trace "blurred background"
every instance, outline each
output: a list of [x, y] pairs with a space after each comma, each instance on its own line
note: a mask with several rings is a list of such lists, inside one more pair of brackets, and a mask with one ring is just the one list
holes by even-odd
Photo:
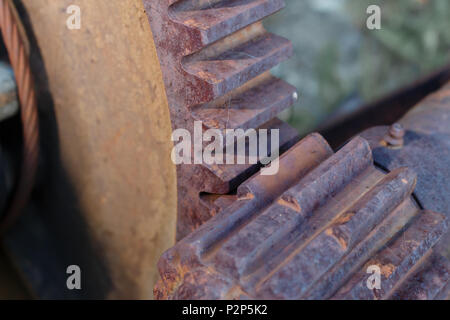
[[[310, 131], [333, 118], [352, 111], [398, 88], [410, 83], [450, 62], [450, 0], [285, 0], [287, 8], [267, 20], [265, 24], [268, 30], [292, 40], [294, 45], [295, 56], [274, 70], [274, 74], [286, 80], [298, 88], [300, 96], [299, 102], [291, 109], [280, 115], [283, 119], [288, 121], [302, 133]], [[372, 4], [379, 5], [381, 9], [381, 30], [369, 30], [366, 26], [368, 15], [365, 10]]]

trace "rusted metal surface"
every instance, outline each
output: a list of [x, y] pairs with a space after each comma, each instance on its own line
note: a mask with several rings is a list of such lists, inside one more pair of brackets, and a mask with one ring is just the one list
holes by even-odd
[[[430, 261], [429, 255], [433, 254], [433, 248], [447, 230], [447, 224], [445, 215], [435, 213], [426, 211], [422, 213], [406, 231], [405, 231], [394, 241], [368, 261], [365, 266], [352, 277], [345, 286], [340, 289], [333, 297], [335, 299], [356, 299], [360, 300], [377, 299], [408, 298], [405, 294], [403, 286], [416, 286], [418, 277], [425, 277], [430, 275], [426, 273], [434, 273], [433, 266], [438, 266], [431, 264], [425, 269], [425, 274], [419, 275], [415, 274], [416, 269], [420, 267], [423, 263]], [[432, 281], [421, 284], [423, 290], [428, 291], [423, 298], [430, 299], [434, 299], [445, 289], [449, 279], [449, 274], [445, 271], [439, 275], [443, 277], [437, 281]], [[381, 266], [381, 289], [367, 290], [367, 279], [370, 275], [366, 271], [369, 265], [377, 265]], [[407, 294], [413, 295], [415, 291], [409, 291]], [[448, 265], [448, 260], [445, 259], [444, 265]]]
[[450, 299], [450, 283], [448, 280], [450, 277], [450, 265], [449, 260], [439, 255], [433, 255], [433, 257], [422, 263], [416, 273], [410, 277], [409, 281], [406, 281], [389, 297], [394, 300], [429, 300], [433, 299], [440, 300], [446, 300]]
[[[73, 34], [54, 28], [65, 8], [51, 0], [29, 0], [25, 5], [36, 29], [41, 45], [48, 38], [64, 39], [62, 44], [41, 47], [43, 60], [47, 62], [50, 83], [47, 89], [54, 97], [55, 117], [59, 132], [48, 135], [61, 141], [48, 162], [58, 168], [40, 198], [3, 241], [25, 277], [41, 298], [149, 298], [151, 284], [155, 278], [154, 262], [161, 248], [168, 247], [173, 240], [174, 182], [169, 158], [169, 133], [167, 107], [158, 63], [143, 9], [147, 11], [162, 69], [173, 129], [182, 128], [193, 132], [194, 120], [203, 121], [204, 129], [280, 128], [281, 150], [280, 169], [276, 177], [258, 174], [259, 165], [182, 165], [178, 167], [178, 238], [182, 240], [162, 256], [158, 265], [161, 278], [154, 290], [155, 298], [162, 299], [426, 299], [448, 298], [450, 291], [449, 261], [445, 251], [448, 243], [448, 200], [444, 198], [448, 188], [438, 175], [449, 168], [448, 160], [431, 169], [448, 150], [448, 87], [400, 121], [406, 132], [398, 126], [378, 128], [355, 138], [335, 153], [321, 135], [313, 134], [298, 142], [297, 132], [274, 116], [297, 99], [295, 88], [270, 75], [269, 70], [293, 53], [289, 41], [265, 31], [259, 20], [283, 7], [282, 0], [173, 0], [133, 2], [125, 1], [112, 7], [108, 1], [84, 2], [93, 14], [83, 23], [91, 26], [87, 31]], [[65, 291], [65, 266], [75, 263], [81, 265], [86, 286], [80, 294]], [[367, 288], [367, 267], [377, 265], [383, 274], [381, 290]], [[106, 12], [125, 23], [128, 28], [116, 30], [114, 22], [101, 23]], [[130, 68], [134, 72], [122, 82], [111, 84], [110, 79], [122, 77]], [[59, 62], [56, 55], [67, 50], [72, 53]], [[57, 77], [60, 73], [71, 74], [66, 80]], [[84, 89], [73, 93], [73, 83]], [[117, 55], [108, 56], [113, 44]], [[106, 69], [109, 77], [96, 76]], [[84, 54], [91, 59], [78, 60]], [[44, 4], [49, 10], [39, 10]]]
[[[221, 299], [225, 298], [292, 299], [359, 298], [361, 299], [406, 298], [405, 285], [413, 286], [425, 297], [430, 299], [447, 294], [448, 275], [445, 271], [447, 261], [440, 251], [430, 253], [434, 247], [439, 248], [446, 240], [439, 242], [448, 226], [445, 217], [432, 207], [427, 212], [411, 197], [416, 183], [416, 173], [411, 168], [397, 167], [386, 174], [373, 165], [372, 151], [365, 140], [356, 138], [335, 154], [319, 135], [311, 135], [289, 150], [281, 159], [280, 171], [276, 177], [257, 175], [247, 179], [257, 168], [230, 166], [179, 166], [178, 239], [185, 238], [163, 255], [159, 263], [161, 280], [155, 288], [155, 296], [160, 299]], [[275, 80], [266, 71], [291, 52], [289, 44], [279, 37], [267, 34], [259, 23], [236, 18], [237, 8], [241, 7], [240, 15], [251, 8], [259, 19], [270, 12], [260, 13], [258, 4], [277, 1], [186, 1], [145, 1], [163, 71], [174, 128], [192, 129], [194, 120], [201, 120], [208, 129], [255, 128], [290, 104], [295, 91], [279, 80]], [[358, 130], [366, 128], [382, 118], [382, 123], [394, 122], [432, 89], [438, 88], [449, 74], [447, 69], [367, 109], [360, 116], [367, 120]], [[409, 138], [400, 125], [394, 125], [381, 136], [384, 147], [400, 151]], [[365, 267], [369, 260], [381, 268], [386, 286], [381, 291], [365, 288]], [[241, 23], [231, 30], [216, 28], [229, 20]], [[437, 279], [433, 284], [418, 285], [420, 276]], [[442, 261], [442, 267], [435, 269], [422, 266], [436, 266], [429, 261]], [[380, 110], [379, 104], [390, 108], [389, 112]], [[232, 191], [238, 186], [236, 194], [218, 196]], [[370, 116], [375, 112], [384, 114], [381, 118]], [[351, 136], [341, 135], [335, 139], [347, 139]], [[392, 111], [392, 100], [399, 106]]]
[[395, 123], [390, 127], [388, 131], [385, 135], [383, 139], [383, 141], [387, 147], [394, 148], [400, 148], [402, 147], [404, 143], [404, 139], [405, 131], [402, 125], [398, 123]]
[[376, 163], [387, 170], [393, 170], [400, 167], [406, 166], [414, 170], [419, 175], [418, 183], [415, 194], [423, 208], [450, 215], [450, 97], [450, 82], [440, 90], [423, 100], [399, 122], [403, 126], [405, 131], [403, 148], [391, 148], [384, 144], [384, 137], [389, 127], [376, 127], [363, 132], [362, 136], [368, 140], [372, 147]]
[[[298, 141], [296, 131], [274, 117], [281, 111], [293, 104], [297, 97], [296, 89], [281, 80], [270, 75], [269, 70], [292, 55], [292, 45], [288, 40], [267, 32], [259, 20], [279, 10], [285, 5], [283, 0], [199, 0], [165, 0], [161, 1], [143, 0], [153, 33], [163, 74], [171, 115], [173, 129], [183, 128], [193, 133], [194, 121], [202, 121], [204, 129], [255, 129], [259, 128], [280, 129], [281, 153]], [[178, 183], [178, 211], [177, 238], [181, 239], [201, 225], [215, 214], [216, 210], [203, 201], [199, 194], [228, 194], [258, 170], [259, 165], [202, 165], [179, 165], [177, 169]]]
[[[415, 193], [415, 197], [423, 208], [443, 213], [450, 219], [450, 96], [450, 83], [447, 83], [443, 88], [422, 101], [403, 118], [399, 122], [405, 129], [404, 142], [402, 148], [391, 148], [383, 143], [383, 137], [388, 129], [387, 127], [376, 127], [361, 133], [370, 143], [373, 149], [374, 157], [376, 164], [388, 170], [394, 170], [400, 167], [407, 166], [417, 172], [419, 178]], [[402, 295], [414, 297], [415, 292], [417, 298], [428, 295], [427, 285], [439, 280], [446, 269], [442, 267], [431, 273], [426, 270], [416, 279], [430, 280], [428, 284], [417, 284], [411, 287], [411, 292], [407, 293], [407, 288]], [[450, 233], [447, 233], [436, 250], [438, 254], [450, 259]], [[446, 294], [447, 290], [438, 297], [441, 297]]]
[[[71, 1], [37, 0], [23, 0], [20, 10], [31, 44], [31, 59], [38, 92], [42, 138], [42, 173], [45, 177], [33, 196], [33, 201], [19, 221], [2, 239], [3, 244], [34, 295], [44, 299], [87, 298], [94, 299], [151, 299], [153, 285], [157, 279], [156, 262], [163, 251], [175, 243], [176, 204], [176, 172], [170, 157], [171, 146], [170, 141], [171, 128], [163, 81], [150, 27], [141, 0], [81, 0], [76, 3], [82, 10], [82, 24], [80, 30], [69, 30], [65, 24], [69, 16], [66, 11]], [[70, 265], [78, 265], [82, 272], [82, 290], [68, 290], [66, 269]]]
[[[274, 177], [256, 175], [239, 187], [235, 199], [220, 203], [222, 211], [165, 253], [159, 263], [161, 280], [155, 288], [155, 297], [159, 299], [352, 299], [376, 299], [404, 297], [405, 285], [415, 286], [417, 292], [427, 290], [427, 299], [448, 294], [449, 274], [445, 272], [446, 258], [432, 252], [448, 228], [445, 215], [421, 209], [411, 195], [416, 185], [416, 175], [413, 170], [403, 167], [386, 174], [374, 166], [371, 150], [367, 141], [357, 136], [334, 155], [324, 139], [316, 134], [302, 140], [280, 159], [280, 173]], [[377, 265], [382, 270], [382, 290], [370, 289], [366, 286], [367, 264]], [[418, 282], [421, 276], [440, 280], [420, 287]], [[441, 267], [436, 269], [430, 259], [440, 259]], [[424, 268], [423, 265], [433, 265], [435, 269]]]
[[399, 89], [385, 97], [383, 97], [378, 100], [363, 106], [353, 113], [334, 120], [332, 122], [322, 123], [318, 130], [327, 140], [333, 148], [337, 148], [354, 136], [367, 129], [377, 126], [391, 125], [402, 117], [424, 98], [438, 90], [450, 80], [450, 64], [427, 76]]

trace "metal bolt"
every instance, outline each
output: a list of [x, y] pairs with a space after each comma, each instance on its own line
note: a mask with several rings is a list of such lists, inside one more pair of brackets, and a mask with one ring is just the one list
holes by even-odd
[[404, 142], [405, 130], [403, 126], [399, 123], [394, 123], [389, 129], [388, 133], [385, 135], [384, 140], [386, 142], [387, 146], [395, 148], [400, 148], [403, 146]]

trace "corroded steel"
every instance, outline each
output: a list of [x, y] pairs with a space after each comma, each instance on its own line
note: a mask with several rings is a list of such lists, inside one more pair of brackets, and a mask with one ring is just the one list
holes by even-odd
[[421, 205], [425, 208], [450, 215], [450, 97], [450, 82], [440, 90], [426, 98], [408, 113], [399, 123], [403, 126], [405, 131], [403, 148], [388, 148], [383, 142], [384, 136], [389, 129], [388, 127], [376, 127], [361, 133], [369, 142], [373, 150], [376, 163], [382, 167], [391, 170], [404, 166], [411, 167], [419, 176], [416, 192], [417, 198]]
[[[400, 168], [386, 174], [373, 165], [372, 150], [363, 138], [355, 138], [335, 154], [319, 135], [312, 135], [301, 141], [280, 159], [280, 174], [272, 178], [256, 175], [239, 187], [236, 199], [223, 206], [222, 211], [163, 255], [159, 263], [161, 280], [155, 288], [155, 296], [160, 299], [335, 299], [381, 299], [405, 297], [405, 285], [413, 286], [419, 296], [431, 299], [448, 294], [449, 274], [445, 272], [449, 262], [433, 250], [448, 228], [445, 215], [420, 209], [411, 195], [416, 185], [416, 174], [409, 168]], [[370, 290], [366, 285], [368, 275], [366, 271], [369, 265], [377, 265], [381, 269], [383, 288]], [[419, 283], [421, 276], [438, 280], [427, 286]], [[431, 259], [441, 260], [440, 268], [428, 263]], [[421, 269], [422, 275], [414, 272]], [[429, 264], [434, 268], [422, 267]]]
[[[242, 129], [257, 128], [280, 129], [280, 147], [282, 152], [298, 141], [297, 132], [286, 124], [274, 118], [278, 113], [292, 104], [297, 96], [296, 89], [283, 81], [270, 75], [269, 70], [292, 55], [292, 45], [288, 40], [267, 32], [259, 20], [279, 10], [285, 5], [283, 0], [199, 0], [166, 0], [160, 1], [144, 0], [162, 68], [171, 115], [173, 129], [183, 128], [193, 132], [194, 121], [202, 121], [204, 129]], [[181, 239], [214, 215], [216, 211], [200, 195], [229, 193], [258, 170], [258, 165], [178, 165], [178, 213], [177, 238]]]
[[402, 147], [404, 143], [404, 139], [405, 131], [402, 125], [398, 123], [395, 123], [390, 127], [388, 131], [385, 135], [383, 140], [386, 145], [387, 146], [393, 148], [400, 148]]
[[366, 105], [362, 106], [352, 113], [334, 119], [327, 123], [323, 123], [318, 130], [327, 140], [333, 148], [338, 147], [347, 141], [352, 137], [366, 130], [375, 126], [382, 126], [393, 123], [401, 118], [417, 104], [426, 97], [444, 86], [450, 79], [450, 65], [447, 65], [437, 71], [393, 92], [388, 95]]
[[[34, 194], [33, 201], [19, 221], [2, 239], [2, 243], [34, 295], [44, 299], [95, 298], [152, 299], [152, 288], [157, 279], [156, 262], [163, 251], [175, 243], [176, 203], [176, 172], [170, 157], [171, 146], [170, 142], [171, 128], [163, 81], [150, 27], [141, 0], [80, 0], [75, 3], [82, 11], [81, 30], [67, 29], [65, 23], [70, 16], [66, 11], [71, 2], [48, 0], [25, 0], [20, 2], [21, 17], [30, 40], [31, 60], [38, 93], [42, 139], [42, 162], [41, 173], [44, 178]], [[82, 290], [67, 290], [67, 267], [74, 264], [80, 266], [82, 273]]]
[[[376, 127], [361, 133], [369, 142], [373, 149], [375, 162], [381, 167], [390, 170], [405, 166], [412, 168], [417, 173], [419, 178], [415, 193], [416, 199], [423, 208], [446, 214], [450, 219], [450, 101], [450, 83], [447, 83], [442, 89], [435, 92], [422, 101], [399, 121], [405, 131], [403, 146], [399, 148], [391, 148], [383, 144], [383, 136], [389, 127]], [[437, 251], [450, 260], [450, 233], [447, 233]], [[431, 279], [430, 275], [426, 274], [425, 279]]]
[[[156, 298], [163, 299], [435, 299], [449, 297], [450, 267], [447, 252], [448, 186], [439, 173], [448, 181], [448, 157], [433, 168], [448, 151], [448, 87], [432, 97], [401, 121], [407, 132], [397, 126], [379, 128], [355, 138], [335, 153], [320, 135], [312, 134], [299, 142], [295, 131], [274, 116], [298, 97], [293, 87], [270, 75], [269, 70], [292, 54], [289, 41], [265, 31], [259, 20], [283, 7], [282, 0], [144, 0], [161, 64], [173, 127], [193, 130], [194, 121], [201, 120], [205, 129], [277, 128], [281, 130], [281, 150], [280, 169], [276, 177], [258, 174], [259, 165], [183, 165], [178, 167], [178, 238], [183, 239], [163, 255], [158, 266], [161, 278], [154, 291]], [[50, 163], [57, 165], [56, 179], [49, 181], [36, 212], [32, 210], [3, 242], [22, 271], [41, 297], [148, 298], [154, 275], [154, 262], [159, 250], [172, 240], [174, 188], [169, 155], [166, 101], [149, 28], [143, 23], [144, 7], [128, 0], [112, 6], [107, 1], [83, 2], [97, 13], [87, 17], [92, 27], [84, 32], [74, 33], [54, 28], [64, 10], [52, 0], [25, 1], [33, 25], [46, 33], [37, 32], [39, 42], [45, 44], [49, 34], [65, 40], [51, 47], [41, 46], [50, 81], [48, 91], [54, 95], [57, 127], [61, 150], [49, 156]], [[82, 293], [68, 293], [61, 272], [69, 260], [82, 266], [86, 287]], [[382, 289], [368, 289], [368, 266], [380, 267], [382, 278]], [[99, 23], [106, 12], [127, 26], [116, 31], [114, 22]], [[66, 50], [72, 53], [59, 62], [57, 54]], [[60, 73], [69, 74], [70, 81], [57, 77]], [[50, 8], [47, 13], [39, 9], [43, 4]], [[110, 78], [120, 78], [124, 81], [111, 83]], [[113, 44], [117, 54], [109, 56]], [[97, 77], [107, 69], [108, 77]], [[83, 90], [72, 92], [74, 84]]]
[[[160, 299], [213, 299], [236, 298], [291, 299], [377, 299], [417, 297], [431, 299], [448, 295], [448, 261], [442, 254], [442, 236], [446, 234], [447, 220], [441, 207], [421, 207], [412, 196], [416, 183], [416, 169], [425, 183], [418, 167], [395, 166], [388, 174], [374, 166], [372, 152], [368, 142], [361, 138], [354, 139], [335, 154], [319, 135], [311, 135], [290, 149], [280, 160], [280, 171], [276, 177], [257, 175], [249, 178], [258, 168], [246, 166], [178, 166], [178, 239], [184, 237], [191, 231], [197, 229], [164, 254], [159, 263], [161, 280], [155, 288], [155, 296]], [[274, 79], [267, 71], [291, 53], [290, 43], [281, 38], [267, 33], [258, 21], [265, 16], [281, 8], [282, 1], [257, 0], [227, 1], [148, 1], [144, 0], [154, 35], [163, 72], [174, 128], [188, 128], [192, 133], [193, 121], [201, 120], [206, 129], [257, 128], [291, 103], [295, 90], [280, 80]], [[384, 131], [379, 140], [381, 147], [387, 150], [401, 150], [408, 147], [408, 135], [398, 123]], [[378, 265], [382, 272], [384, 287], [380, 290], [368, 290], [366, 268], [371, 264]], [[432, 283], [422, 284], [420, 279], [433, 279]], [[237, 187], [237, 193], [220, 197]], [[435, 79], [447, 77], [439, 74]]]

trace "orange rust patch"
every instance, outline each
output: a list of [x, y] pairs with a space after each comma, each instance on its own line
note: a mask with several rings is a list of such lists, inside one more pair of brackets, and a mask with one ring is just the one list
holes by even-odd
[[250, 193], [248, 193], [238, 198], [238, 201], [250, 200], [254, 199], [254, 194]]
[[220, 124], [219, 121], [215, 120], [209, 120], [208, 122], [207, 120], [207, 125], [210, 127], [216, 128], [220, 128]]
[[[186, 274], [190, 271], [188, 267], [179, 265], [176, 268], [175, 272], [165, 272], [161, 275], [163, 279], [161, 283], [164, 284], [165, 291], [166, 291], [165, 295], [168, 296], [174, 293], [181, 284]], [[160, 285], [159, 289], [163, 288]]]
[[343, 250], [347, 250], [347, 242], [343, 237], [339, 236], [339, 232], [334, 228], [328, 228], [325, 232], [326, 235], [332, 237], [339, 243]]
[[238, 285], [234, 285], [225, 295], [225, 300], [239, 300], [242, 298], [240, 297], [245, 297], [250, 296]]
[[382, 265], [380, 269], [381, 269], [381, 274], [386, 277], [384, 278], [389, 278], [391, 274], [395, 271], [395, 267], [392, 263], [386, 265]]
[[347, 212], [345, 213], [336, 219], [335, 224], [337, 225], [341, 225], [346, 223], [351, 220], [351, 218], [357, 213], [353, 212]]
[[218, 83], [219, 81], [214, 74], [211, 73], [206, 71], [198, 71], [197, 73], [198, 77], [208, 79], [214, 83]]
[[161, 279], [159, 279], [156, 284], [153, 290], [154, 295], [155, 299], [160, 300], [168, 300], [168, 296], [167, 293], [168, 291], [166, 287]]
[[297, 200], [296, 199], [292, 197], [287, 197], [289, 198], [280, 198], [277, 202], [279, 205], [287, 207], [297, 212], [302, 212], [301, 207]]

